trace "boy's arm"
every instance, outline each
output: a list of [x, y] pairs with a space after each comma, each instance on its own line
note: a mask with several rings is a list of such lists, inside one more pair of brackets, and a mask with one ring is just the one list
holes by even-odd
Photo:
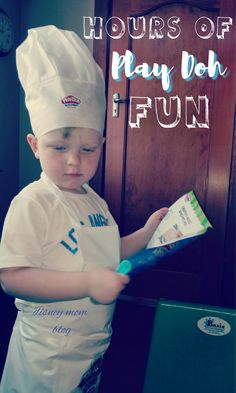
[[71, 300], [87, 297], [91, 297], [96, 301], [104, 304], [108, 304], [113, 302], [125, 286], [129, 281], [128, 277], [124, 275], [116, 273], [109, 269], [105, 268], [97, 269], [90, 272], [51, 271], [38, 268], [23, 267], [17, 268], [7, 268], [0, 271], [1, 284], [4, 291], [10, 295], [25, 300], [36, 302], [51, 302]]
[[144, 227], [131, 234], [121, 238], [121, 259], [126, 258], [142, 249], [146, 247], [147, 243], [148, 243], [157, 227], [168, 212], [168, 208], [162, 208], [151, 215], [144, 226]]

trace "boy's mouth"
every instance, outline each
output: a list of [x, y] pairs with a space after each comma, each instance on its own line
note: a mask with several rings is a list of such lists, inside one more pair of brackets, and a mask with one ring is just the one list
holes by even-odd
[[80, 173], [67, 173], [64, 175], [71, 177], [80, 177], [83, 175]]

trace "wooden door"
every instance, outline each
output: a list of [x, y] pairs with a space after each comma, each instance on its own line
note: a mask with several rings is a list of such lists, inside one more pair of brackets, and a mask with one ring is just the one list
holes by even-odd
[[[128, 233], [142, 226], [153, 211], [163, 206], [168, 206], [187, 191], [194, 190], [214, 229], [210, 235], [199, 240], [161, 266], [151, 269], [133, 280], [118, 303], [114, 320], [114, 335], [105, 363], [101, 392], [141, 393], [149, 347], [155, 305], [159, 298], [220, 305], [222, 300], [233, 296], [233, 290], [225, 297], [221, 295], [224, 288], [233, 288], [233, 255], [224, 255], [227, 218], [232, 216], [228, 210], [228, 205], [232, 148], [236, 85], [235, 64], [235, 1], [211, 0], [207, 1], [135, 0], [97, 1], [97, 16], [104, 16], [103, 25], [112, 16], [117, 17], [106, 25], [111, 36], [118, 34], [123, 20], [126, 30], [121, 39], [110, 38], [103, 28], [103, 40], [95, 40], [95, 56], [107, 74], [107, 87], [108, 105], [103, 177], [99, 173], [97, 189], [101, 190], [121, 228], [122, 235]], [[139, 77], [129, 79], [121, 72], [121, 81], [115, 81], [112, 77], [112, 55], [114, 50], [123, 56], [127, 49], [136, 55], [136, 66], [145, 62], [151, 66], [156, 63], [174, 67], [172, 91], [168, 92], [164, 90], [160, 79], [154, 78], [149, 80]], [[208, 63], [209, 49], [217, 55], [217, 59], [229, 72], [227, 77], [205, 78], [192, 77], [188, 82], [182, 78], [180, 70], [182, 50], [194, 55], [198, 62]], [[176, 121], [176, 112], [172, 109], [172, 115], [166, 116], [160, 106], [160, 122], [156, 120], [155, 97], [164, 97], [167, 101], [167, 112], [170, 111], [169, 102], [171, 96], [178, 96], [181, 103], [181, 118], [173, 128], [166, 126]], [[147, 117], [140, 118], [140, 127], [130, 127], [130, 97], [142, 97], [140, 104], [147, 103], [146, 97], [150, 97], [151, 107], [146, 107]], [[146, 32], [141, 39], [132, 39], [128, 32], [127, 16], [136, 18], [144, 16], [146, 24]], [[209, 120], [207, 124], [203, 106], [199, 112], [190, 104], [186, 113], [187, 97], [193, 97], [197, 108], [200, 96], [206, 96], [209, 101]], [[156, 16], [163, 25], [163, 38], [149, 39], [149, 27], [151, 18]], [[220, 40], [217, 25], [225, 17], [232, 17], [233, 24]], [[113, 93], [119, 93], [124, 102], [120, 106], [118, 119], [112, 116]], [[177, 38], [169, 38], [168, 33], [173, 34], [177, 32], [167, 27], [173, 15], [178, 17], [181, 31]], [[198, 29], [199, 36], [209, 33], [207, 40], [198, 36], [194, 28], [196, 20], [204, 21]], [[193, 114], [197, 119], [197, 127], [189, 127]], [[135, 32], [131, 30], [133, 35], [143, 33], [141, 28]], [[233, 229], [232, 219], [229, 227]]]
[[[182, 252], [160, 267], [150, 270], [132, 282], [125, 294], [137, 297], [154, 298], [164, 297], [183, 300], [219, 304], [222, 281], [224, 242], [232, 146], [235, 97], [235, 36], [234, 25], [229, 25], [229, 31], [225, 32], [223, 40], [219, 38], [221, 21], [229, 21], [228, 17], [233, 18], [235, 13], [235, 1], [156, 1], [119, 1], [113, 0], [112, 15], [116, 17], [108, 22], [107, 28], [111, 36], [118, 35], [122, 24], [125, 32], [120, 39], [111, 38], [110, 43], [108, 79], [108, 102], [104, 189], [104, 195], [115, 217], [119, 223], [123, 235], [139, 228], [153, 211], [163, 206], [168, 206], [188, 190], [194, 190], [215, 229], [209, 237], [200, 240], [189, 249]], [[121, 72], [121, 81], [115, 81], [112, 76], [112, 56], [115, 50], [121, 55], [125, 54], [127, 49], [136, 56], [136, 66], [146, 62], [151, 68], [154, 63], [163, 64], [174, 68], [172, 79], [173, 84], [171, 92], [167, 92], [163, 87], [161, 79], [154, 78], [147, 80], [140, 76], [129, 79]], [[194, 77], [189, 82], [181, 77], [181, 60], [183, 51], [193, 55], [198, 61], [208, 65], [209, 50], [214, 52], [222, 66], [222, 70], [227, 68], [229, 72], [227, 77]], [[146, 29], [142, 38], [133, 39], [128, 32], [127, 19], [128, 15], [136, 19], [141, 16], [145, 19]], [[151, 107], [146, 107], [147, 116], [140, 119], [140, 127], [131, 127], [130, 122], [135, 123], [137, 110], [134, 105], [130, 106], [130, 97], [138, 97], [134, 103], [147, 104], [147, 96]], [[150, 24], [154, 17], [159, 18], [156, 23], [163, 24], [162, 32], [163, 38], [151, 39], [149, 35]], [[118, 118], [112, 117], [112, 104], [114, 92], [126, 101], [120, 105]], [[173, 126], [176, 120], [175, 99], [176, 95], [181, 104], [181, 115], [177, 124]], [[173, 16], [177, 16], [180, 30], [174, 30], [170, 27]], [[171, 112], [170, 116], [164, 115], [163, 98], [167, 103], [167, 111]], [[135, 36], [142, 33], [141, 22], [139, 30], [130, 32]], [[156, 115], [155, 102], [159, 105], [159, 121]], [[207, 97], [208, 105], [203, 99], [200, 107], [199, 97]], [[197, 120], [195, 127], [191, 126], [193, 115]], [[209, 109], [209, 119], [205, 113]], [[172, 112], [169, 106], [172, 99]], [[139, 112], [143, 112], [142, 106]]]

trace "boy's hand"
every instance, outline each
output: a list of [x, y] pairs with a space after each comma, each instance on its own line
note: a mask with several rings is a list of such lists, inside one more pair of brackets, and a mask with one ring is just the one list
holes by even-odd
[[165, 207], [158, 210], [151, 215], [147, 221], [144, 227], [145, 232], [147, 233], [149, 238], [151, 238], [156, 229], [162, 220], [168, 212], [168, 208]]
[[129, 277], [126, 275], [115, 273], [114, 271], [107, 268], [100, 268], [89, 272], [89, 287], [88, 291], [91, 298], [97, 302], [104, 304], [109, 304], [115, 301], [119, 294], [130, 281]]

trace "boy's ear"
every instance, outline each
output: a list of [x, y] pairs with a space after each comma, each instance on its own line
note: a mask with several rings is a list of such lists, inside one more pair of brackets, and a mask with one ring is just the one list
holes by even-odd
[[31, 149], [33, 152], [36, 158], [39, 159], [38, 146], [38, 142], [36, 137], [32, 134], [28, 134], [27, 137], [27, 141], [31, 148]]

